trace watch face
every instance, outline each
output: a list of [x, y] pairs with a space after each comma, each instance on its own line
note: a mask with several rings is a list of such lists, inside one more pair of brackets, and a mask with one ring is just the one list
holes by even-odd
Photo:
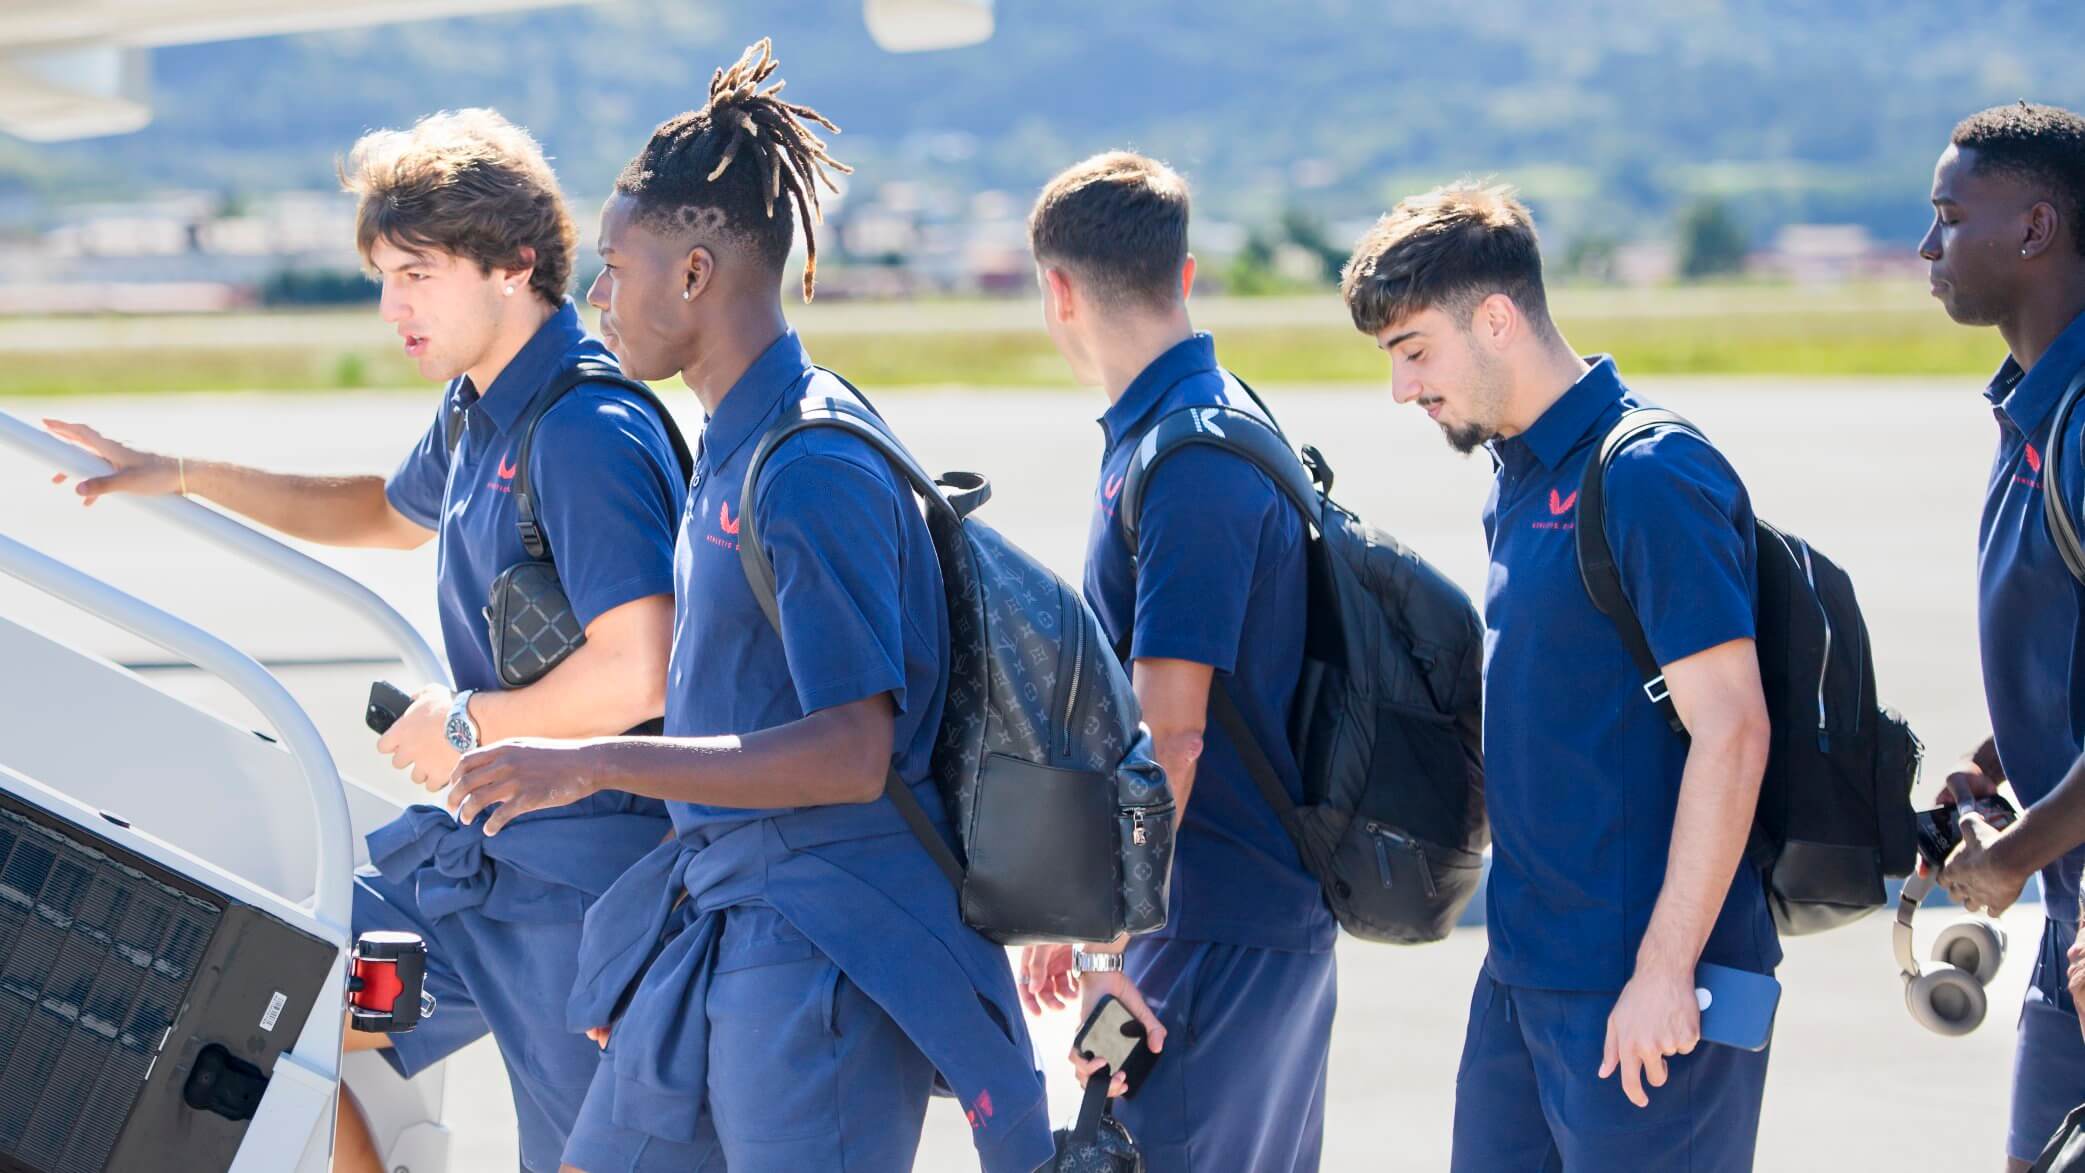
[[446, 736], [451, 746], [461, 752], [474, 748], [471, 726], [459, 715], [451, 715], [446, 726]]

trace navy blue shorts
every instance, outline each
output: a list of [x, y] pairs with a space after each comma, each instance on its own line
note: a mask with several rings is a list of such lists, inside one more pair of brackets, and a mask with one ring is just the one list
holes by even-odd
[[392, 1046], [379, 1053], [407, 1079], [489, 1034], [496, 1040], [509, 1078], [518, 1120], [522, 1166], [536, 1173], [556, 1173], [563, 1148], [601, 1057], [595, 1042], [564, 1030], [564, 1008], [574, 981], [581, 922], [543, 924], [497, 921], [465, 909], [430, 921], [424, 917], [409, 885], [395, 885], [366, 869], [355, 878], [352, 931], [391, 930], [417, 932], [428, 945], [426, 987], [437, 999], [436, 1011], [413, 1030], [392, 1036]]
[[2085, 1103], [2085, 1039], [2074, 1004], [2066, 988], [2067, 952], [2075, 936], [2075, 926], [2066, 919], [2047, 918], [2035, 966], [2018, 1021], [2007, 1152], [2013, 1158], [2032, 1163], [2070, 1110]]
[[1558, 1173], [1563, 1170], [1629, 1170], [1634, 1173], [1744, 1173], [1752, 1168], [1768, 1055], [1708, 1043], [1668, 1060], [1668, 1080], [1663, 1088], [1646, 1087], [1650, 1106], [1640, 1109], [1628, 1101], [1616, 1074], [1599, 1080], [1608, 1019], [1616, 994], [1536, 990], [1501, 985], [1485, 970], [1476, 982], [1456, 1091], [1452, 1168], [1457, 1173]]
[[828, 1170], [900, 1173], [913, 1165], [935, 1076], [933, 1067], [893, 1020], [778, 913], [763, 905], [729, 909], [706, 1007], [690, 1008], [709, 1017], [708, 1104], [695, 1139], [683, 1142], [653, 1136], [614, 1121], [613, 1040], [564, 1153], [564, 1162], [588, 1173], [689, 1173], [728, 1169], [733, 1173], [799, 1173]]
[[1336, 998], [1336, 966], [1332, 952], [1296, 952], [1183, 940], [1135, 939], [1126, 950], [1125, 969], [1169, 1033], [1159, 1060], [1135, 1098], [1117, 1100], [1115, 1111], [1143, 1150], [1150, 1173], [1187, 1173], [1191, 1170], [1236, 1169], [1267, 1173], [1316, 1170], [1321, 1156], [1326, 1078]]

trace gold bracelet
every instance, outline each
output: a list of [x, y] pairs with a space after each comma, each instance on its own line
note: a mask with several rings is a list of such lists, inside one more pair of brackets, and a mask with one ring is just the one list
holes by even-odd
[[188, 495], [188, 489], [185, 474], [185, 457], [177, 457], [177, 468], [179, 473], [180, 483], [180, 494], [184, 497]]

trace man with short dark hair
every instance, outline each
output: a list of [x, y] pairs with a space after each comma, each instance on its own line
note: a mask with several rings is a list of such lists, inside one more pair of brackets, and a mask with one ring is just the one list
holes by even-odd
[[[107, 492], [194, 494], [305, 541], [409, 549], [437, 537], [439, 615], [456, 692], [430, 683], [377, 744], [419, 783], [439, 790], [465, 749], [517, 736], [586, 736], [621, 732], [662, 715], [672, 619], [672, 536], [685, 478], [663, 424], [645, 399], [614, 383], [586, 381], [543, 410], [527, 473], [556, 574], [586, 641], [536, 681], [514, 688], [501, 677], [485, 616], [491, 585], [504, 570], [526, 559], [513, 490], [532, 403], [570, 368], [612, 362], [567, 297], [576, 234], [551, 170], [528, 132], [481, 108], [431, 116], [407, 131], [376, 131], [354, 145], [342, 177], [357, 199], [357, 244], [381, 285], [380, 311], [424, 376], [449, 384], [434, 419], [395, 473], [386, 477], [289, 474], [133, 450], [80, 425], [48, 421], [52, 430], [108, 459], [115, 471], [77, 486], [88, 504]], [[408, 1034], [346, 1034], [348, 1050], [377, 1049], [407, 1078], [489, 1033], [497, 1040], [515, 1099], [524, 1167], [553, 1171], [599, 1059], [592, 1045], [543, 1012], [569, 993], [586, 908], [669, 830], [664, 808], [655, 801], [610, 793], [527, 822], [496, 843], [428, 804], [369, 834], [371, 868], [356, 878], [352, 929], [418, 932], [429, 945], [426, 984], [440, 1011]], [[340, 1097], [335, 1168], [370, 1173], [385, 1169], [378, 1143], [346, 1094]]]
[[[2081, 867], [2085, 862], [2085, 769], [2077, 764], [2085, 723], [2085, 590], [2070, 573], [2044, 521], [2045, 493], [2058, 492], [2074, 511], [2085, 502], [2085, 476], [2075, 460], [2065, 466], [2066, 484], [2045, 484], [2044, 457], [2052, 446], [2056, 406], [2085, 371], [2085, 119], [2065, 109], [2021, 103], [1984, 110], [1958, 124], [1937, 163], [1932, 191], [1935, 218], [1920, 246], [1936, 296], [1956, 323], [1997, 327], [2010, 353], [1986, 389], [2000, 433], [1979, 530], [1979, 620], [1982, 669], [1993, 734], [1954, 767], [1940, 800], [1952, 803], [1957, 792], [1986, 795], [2008, 780], [2027, 809], [2010, 828], [1998, 833], [1974, 815], [1963, 817], [1964, 842], [1940, 879], [1968, 907], [1998, 913], [2016, 900], [2029, 877], [2040, 873], [2046, 919], [2041, 944], [2019, 1023], [2007, 1148], [2010, 1170], [2026, 1170], [2069, 1110], [2085, 1098], [2085, 1041], [2066, 977], [2066, 953], [2075, 949]], [[2079, 453], [2085, 413], [2078, 410], [2065, 425], [2065, 451]]]
[[[1134, 546], [1115, 511], [1125, 472], [1144, 435], [1171, 412], [1216, 405], [1258, 411], [1216, 359], [1214, 341], [1192, 329], [1186, 305], [1196, 266], [1188, 250], [1189, 194], [1185, 181], [1162, 162], [1113, 151], [1072, 166], [1045, 186], [1031, 214], [1030, 231], [1048, 331], [1079, 383], [1100, 386], [1111, 402], [1101, 421], [1105, 442], [1088, 543], [1085, 594], [1126, 663], [1178, 805], [1178, 834], [1168, 924], [1159, 932], [1102, 946], [1030, 948], [1023, 957], [1024, 999], [1032, 1013], [1075, 992], [1088, 1013], [1102, 995], [1115, 995], [1143, 1022], [1161, 1059], [1140, 1091], [1117, 1109], [1156, 1172], [1312, 1170], [1319, 1164], [1329, 1042], [1336, 1001], [1335, 923], [1315, 881], [1211, 706], [1220, 690], [1231, 701], [1294, 801], [1303, 802], [1300, 772], [1285, 732], [1301, 669], [1307, 589], [1303, 519], [1277, 486], [1239, 454], [1201, 446], [1169, 458], [1144, 488]], [[1083, 1081], [1096, 1067], [1072, 1057]]]
[[1701, 961], [1769, 973], [1781, 956], [1759, 872], [1743, 855], [1767, 758], [1769, 727], [1755, 646], [1756, 551], [1747, 492], [1719, 452], [1688, 433], [1666, 429], [1620, 451], [1607, 473], [1606, 525], [1624, 590], [1637, 614], [1686, 734], [1669, 727], [1614, 624], [1593, 605], [1579, 574], [1574, 535], [1581, 478], [1610, 426], [1644, 401], [1623, 387], [1611, 357], [1579, 358], [1549, 318], [1534, 222], [1509, 190], [1460, 183], [1403, 201], [1362, 239], [1344, 273], [1342, 291], [1356, 326], [1390, 356], [1394, 399], [1423, 407], [1459, 452], [1487, 446], [1498, 472], [1483, 516], [1491, 562], [1485, 601], [1485, 800], [1494, 839], [1487, 899], [1489, 951], [1474, 991], [1455, 1104], [1453, 1168], [1464, 1173], [1543, 1169], [1726, 1172], [1750, 1169], [1768, 1058], [1726, 1047], [1701, 1047], [1694, 974]]

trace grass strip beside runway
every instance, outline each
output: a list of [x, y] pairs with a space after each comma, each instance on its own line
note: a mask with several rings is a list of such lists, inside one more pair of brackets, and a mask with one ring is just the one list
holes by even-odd
[[[1994, 332], [1954, 326], [1918, 287], [1876, 285], [1816, 289], [1746, 286], [1643, 290], [1564, 289], [1553, 297], [1560, 325], [1581, 350], [1612, 352], [1630, 374], [1855, 375], [1987, 376], [2005, 353]], [[387, 328], [368, 310], [315, 313], [255, 313], [163, 318], [19, 318], [0, 321], [0, 396], [227, 390], [318, 391], [346, 388], [424, 387]], [[957, 385], [985, 387], [1065, 385], [1067, 379], [1031, 301], [836, 303], [790, 308], [815, 357], [867, 387]], [[1335, 295], [1276, 299], [1214, 299], [1196, 304], [1197, 323], [1218, 333], [1223, 361], [1255, 382], [1383, 385], [1388, 363], [1350, 325]]]

